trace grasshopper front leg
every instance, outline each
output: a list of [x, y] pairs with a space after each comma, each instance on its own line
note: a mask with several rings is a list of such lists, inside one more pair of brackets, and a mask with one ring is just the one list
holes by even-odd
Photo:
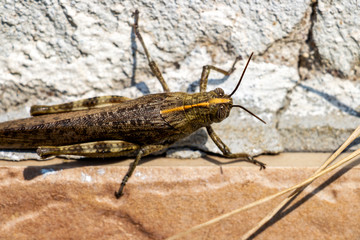
[[[259, 166], [260, 166], [260, 170], [265, 168], [265, 164], [261, 162], [256, 160], [251, 156], [245, 153], [232, 153], [225, 143], [220, 139], [211, 126], [207, 126], [206, 128], [209, 135], [213, 141], [222, 152], [224, 157], [229, 158], [243, 158], [247, 161]], [[222, 73], [226, 76], [228, 76], [234, 72], [236, 63], [242, 58], [239, 55], [234, 61], [231, 68], [227, 71], [211, 65], [205, 65], [202, 72], [200, 82], [200, 92], [206, 92], [207, 85], [210, 72], [210, 70], [214, 70], [218, 72]]]
[[200, 92], [206, 92], [207, 85], [208, 81], [208, 77], [210, 73], [210, 70], [213, 70], [221, 73], [227, 76], [231, 75], [235, 70], [235, 66], [238, 61], [242, 59], [239, 55], [234, 61], [231, 68], [228, 70], [227, 71], [212, 65], [207, 65], [203, 66], [203, 68], [200, 81]]
[[264, 163], [261, 162], [256, 160], [251, 156], [245, 153], [231, 153], [231, 152], [227, 145], [224, 143], [222, 141], [217, 135], [211, 126], [206, 127], [206, 128], [209, 135], [213, 141], [222, 152], [224, 157], [229, 158], [242, 158], [246, 161], [254, 164], [260, 166], [260, 170], [264, 169], [266, 168]]

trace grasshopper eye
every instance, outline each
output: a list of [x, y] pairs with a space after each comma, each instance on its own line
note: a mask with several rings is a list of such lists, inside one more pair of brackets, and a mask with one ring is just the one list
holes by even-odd
[[216, 117], [219, 122], [223, 120], [229, 115], [228, 112], [229, 114], [228, 108], [225, 107], [225, 105], [220, 105], [217, 111], [216, 116]]
[[224, 90], [220, 88], [217, 88], [213, 91], [220, 97], [224, 96]]

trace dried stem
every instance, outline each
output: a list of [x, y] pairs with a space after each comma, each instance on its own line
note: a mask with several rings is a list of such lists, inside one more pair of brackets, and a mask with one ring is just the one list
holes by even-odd
[[[333, 165], [327, 168], [326, 168], [346, 147], [360, 135], [360, 125], [340, 148], [314, 173], [314, 175], [302, 182], [289, 188], [269, 196], [256, 201], [245, 206], [237, 209], [225, 214], [221, 215], [206, 222], [195, 226], [185, 231], [168, 238], [168, 240], [172, 240], [186, 235], [194, 231], [210, 225], [240, 212], [251, 208], [266, 202], [291, 191], [296, 190], [295, 192], [290, 195], [290, 197], [295, 196], [297, 191], [301, 190], [316, 179], [329, 172], [348, 162], [354, 158], [360, 155], [360, 149], [357, 150]], [[279, 204], [272, 213], [279, 210]], [[260, 223], [268, 221], [268, 217], [265, 218]], [[281, 204], [285, 202], [284, 200]]]
[[[266, 216], [253, 228], [244, 234], [241, 239], [247, 239], [257, 231], [265, 224], [277, 214], [281, 209], [298, 196], [298, 192], [299, 193], [305, 189], [308, 185], [308, 184], [304, 186], [295, 190], [277, 206]], [[316, 175], [318, 173], [327, 167], [346, 149], [354, 140], [360, 136], [360, 126], [358, 126], [355, 130], [350, 136], [341, 146], [335, 153], [331, 155], [327, 161], [322, 164], [319, 168], [312, 176]]]

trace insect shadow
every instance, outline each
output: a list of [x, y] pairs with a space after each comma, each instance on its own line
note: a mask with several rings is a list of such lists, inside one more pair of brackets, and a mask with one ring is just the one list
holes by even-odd
[[[208, 81], [208, 86], [213, 85], [219, 85], [227, 81], [230, 76], [225, 76], [221, 78], [209, 78]], [[189, 84], [187, 91], [188, 93], [192, 93], [196, 92], [196, 90], [200, 85], [200, 77], [199, 79]]]
[[[50, 165], [42, 166], [28, 166], [24, 169], [23, 174], [24, 180], [32, 180], [40, 176], [53, 173], [64, 170], [69, 169], [79, 168], [93, 166], [99, 166], [113, 164], [123, 161], [128, 160], [133, 158], [125, 157], [115, 157], [111, 158], [107, 157], [105, 161], [99, 161], [99, 158], [93, 158], [83, 157], [85, 158], [76, 159], [76, 161], [64, 162]], [[218, 154], [201, 149], [201, 151], [205, 152], [206, 156], [202, 157], [203, 159], [216, 165], [220, 166], [243, 161], [242, 159], [237, 159], [230, 161], [222, 162], [211, 156], [221, 156], [221, 154]], [[152, 155], [144, 157], [138, 165], [141, 165], [159, 158], [160, 157], [166, 157], [166, 151], [158, 155]], [[174, 148], [180, 150], [184, 148], [190, 149], [195, 151], [200, 149], [199, 148], [193, 147], [184, 147], [182, 148]], [[69, 158], [58, 156], [60, 157], [56, 157], [64, 160]], [[168, 149], [174, 149], [173, 147]]]
[[[131, 157], [107, 157], [102, 160], [104, 161], [99, 161], [99, 158], [95, 158], [83, 157], [85, 158], [76, 159], [76, 161], [64, 162], [50, 165], [42, 166], [29, 166], [25, 168], [23, 172], [23, 176], [25, 180], [31, 180], [42, 175], [43, 175], [69, 169], [85, 167], [94, 166], [99, 166], [117, 163], [125, 160], [132, 159]], [[143, 158], [145, 159], [138, 164], [140, 165], [151, 160], [158, 158], [158, 156], [148, 156]], [[68, 158], [60, 156], [56, 158], [65, 159], [70, 159]]]

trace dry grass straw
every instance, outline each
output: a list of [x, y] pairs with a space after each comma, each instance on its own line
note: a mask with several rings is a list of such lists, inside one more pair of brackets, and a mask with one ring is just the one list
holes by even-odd
[[171, 240], [179, 238], [197, 230], [205, 227], [220, 221], [233, 215], [261, 204], [287, 193], [293, 191], [290, 195], [286, 198], [270, 213], [264, 218], [253, 228], [243, 235], [242, 239], [247, 239], [259, 229], [275, 215], [280, 210], [288, 203], [294, 199], [303, 189], [316, 179], [329, 172], [347, 163], [353, 159], [360, 155], [360, 149], [357, 150], [341, 160], [334, 164], [329, 166], [354, 140], [360, 136], [360, 126], [358, 126], [348, 139], [344, 143], [314, 174], [310, 177], [302, 182], [294, 186], [279, 192], [256, 201], [245, 206], [219, 216], [210, 220], [206, 222], [195, 226], [185, 231], [168, 238], [168, 240]]

